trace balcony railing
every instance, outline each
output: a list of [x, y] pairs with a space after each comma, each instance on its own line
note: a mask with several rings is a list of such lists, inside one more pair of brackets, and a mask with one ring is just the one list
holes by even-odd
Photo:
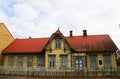
[[73, 68], [69, 69], [65, 68], [67, 69], [59, 69], [61, 70], [55, 69], [45, 69], [44, 67], [34, 68], [17, 67], [0, 67], [0, 75], [10, 75], [25, 76], [49, 76], [64, 77], [72, 77], [87, 76], [120, 76], [120, 68], [106, 68], [102, 69], [104, 68], [100, 69], [85, 69], [87, 68], [83, 69], [71, 69]]

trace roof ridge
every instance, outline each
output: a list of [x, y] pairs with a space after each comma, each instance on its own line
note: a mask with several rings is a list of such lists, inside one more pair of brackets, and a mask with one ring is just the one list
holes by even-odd
[[[98, 34], [94, 35], [88, 35], [85, 37], [94, 36], [109, 36], [109, 34]], [[83, 35], [76, 35], [72, 36], [72, 38], [75, 37], [83, 37]], [[67, 37], [71, 37], [69, 36], [64, 36]]]
[[37, 38], [14, 38], [17, 40], [23, 40], [34, 39], [49, 39], [51, 37], [45, 37], [39, 38], [41, 37]]
[[[17, 40], [22, 40], [35, 39], [49, 39], [51, 37], [37, 37], [33, 38], [15, 38], [15, 40], [19, 39]], [[109, 36], [109, 34], [99, 34], [101, 35], [97, 34], [99, 35], [89, 35], [86, 37], [93, 36]], [[71, 38], [76, 37], [82, 37], [82, 35], [76, 35]], [[71, 37], [69, 36], [63, 36], [66, 38], [67, 37]]]

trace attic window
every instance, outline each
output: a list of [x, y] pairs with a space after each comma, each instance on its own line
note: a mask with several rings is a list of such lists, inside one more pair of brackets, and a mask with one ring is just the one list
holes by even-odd
[[56, 39], [55, 42], [55, 48], [61, 48], [61, 40], [60, 39]]

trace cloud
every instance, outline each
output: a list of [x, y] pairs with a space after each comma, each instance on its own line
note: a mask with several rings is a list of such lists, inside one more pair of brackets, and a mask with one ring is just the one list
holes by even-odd
[[83, 29], [87, 29], [88, 30], [88, 34], [101, 34], [108, 33], [119, 47], [120, 48], [120, 40], [119, 36], [120, 32], [119, 24], [120, 18], [120, 1], [118, 0], [0, 0], [0, 21], [5, 23], [8, 28], [12, 33], [15, 38], [23, 38], [31, 36], [32, 37], [49, 37], [52, 33], [56, 31], [58, 27], [60, 28], [64, 35], [69, 35], [69, 30], [73, 30], [74, 35], [81, 35]]
[[21, 20], [29, 22], [29, 21], [33, 21], [38, 15], [38, 12], [32, 7], [28, 4], [22, 3], [23, 4], [18, 4], [14, 5], [13, 11], [14, 9], [14, 15], [15, 13], [14, 17], [16, 17]]

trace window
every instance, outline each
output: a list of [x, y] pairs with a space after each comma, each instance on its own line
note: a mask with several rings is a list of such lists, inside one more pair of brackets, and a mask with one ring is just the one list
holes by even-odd
[[61, 40], [60, 39], [56, 39], [55, 42], [55, 48], [61, 48]]
[[60, 68], [67, 68], [67, 66], [68, 60], [67, 55], [60, 55]]
[[97, 68], [97, 55], [90, 55], [90, 67], [93, 68]]
[[31, 56], [29, 57], [28, 58], [28, 66], [27, 64], [28, 67], [32, 67], [33, 61], [33, 57]]
[[104, 67], [111, 67], [111, 55], [107, 54], [109, 55], [104, 55]]
[[54, 55], [49, 55], [48, 62], [49, 60], [49, 68], [55, 68], [56, 60], [56, 56]]
[[73, 57], [72, 58], [72, 66], [75, 68], [77, 68], [80, 69], [78, 68], [83, 69], [81, 68], [86, 67], [85, 62], [85, 57], [83, 56], [75, 56]]
[[102, 65], [102, 60], [99, 60], [99, 65]]
[[13, 66], [14, 60], [14, 56], [9, 56], [8, 61], [9, 63], [8, 64], [9, 66]]
[[38, 56], [37, 59], [37, 66], [40, 67], [44, 66], [44, 56]]
[[24, 66], [23, 65], [23, 56], [18, 56], [18, 64], [16, 64], [20, 67]]

